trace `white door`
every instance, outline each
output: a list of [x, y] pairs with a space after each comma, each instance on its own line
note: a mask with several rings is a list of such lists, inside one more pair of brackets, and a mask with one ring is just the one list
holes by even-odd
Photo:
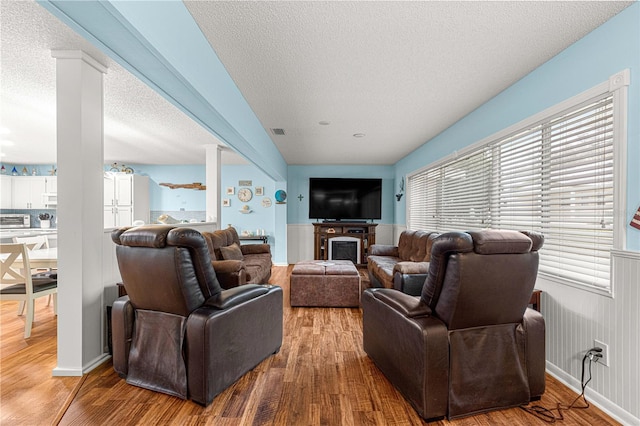
[[131, 175], [116, 175], [115, 180], [115, 192], [116, 204], [120, 206], [125, 205], [130, 207], [133, 203], [133, 195], [132, 180], [133, 180]]
[[132, 221], [133, 210], [132, 206], [115, 206], [116, 211], [115, 218], [116, 218], [115, 222], [115, 226], [117, 227], [132, 226], [133, 219]]
[[111, 206], [115, 204], [115, 186], [114, 182], [115, 180], [113, 176], [104, 176], [104, 206]]
[[115, 207], [111, 206], [106, 206], [105, 204], [104, 209], [104, 228], [110, 228], [115, 227]]

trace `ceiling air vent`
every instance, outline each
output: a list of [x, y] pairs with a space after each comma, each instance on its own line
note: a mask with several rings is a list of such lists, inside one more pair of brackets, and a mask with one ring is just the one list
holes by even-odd
[[281, 128], [270, 128], [271, 132], [275, 135], [285, 135], [285, 130]]

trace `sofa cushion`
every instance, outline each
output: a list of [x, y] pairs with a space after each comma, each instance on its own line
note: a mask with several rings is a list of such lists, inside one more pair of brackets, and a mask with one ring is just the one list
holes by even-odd
[[403, 261], [395, 264], [393, 268], [393, 273], [397, 272], [401, 274], [427, 274], [429, 267], [429, 262], [411, 262]]
[[[370, 246], [368, 261], [368, 268], [371, 279], [373, 285], [397, 289], [412, 294], [416, 291], [413, 287], [420, 287], [428, 270], [432, 242], [428, 237], [434, 233], [418, 230], [406, 230], [401, 233], [397, 246], [375, 244]], [[404, 288], [406, 283], [408, 287]]]
[[232, 228], [221, 230], [217, 230], [213, 232], [203, 232], [202, 234], [205, 236], [212, 260], [225, 260], [220, 249], [231, 245], [235, 243], [239, 245], [240, 243], [236, 231]]
[[270, 253], [264, 253], [260, 254], [253, 254], [244, 258], [245, 267], [247, 272], [247, 283], [267, 283], [270, 277], [272, 262]]
[[406, 230], [400, 235], [398, 246], [399, 257], [403, 260], [416, 262], [429, 261], [428, 244], [428, 240], [430, 233], [418, 230]]
[[224, 260], [244, 260], [244, 257], [240, 248], [236, 243], [234, 243], [225, 247], [220, 247], [220, 251]]
[[387, 288], [393, 288], [393, 278], [394, 266], [402, 260], [398, 257], [386, 256], [368, 256], [368, 269], [371, 274], [378, 279], [383, 286]]

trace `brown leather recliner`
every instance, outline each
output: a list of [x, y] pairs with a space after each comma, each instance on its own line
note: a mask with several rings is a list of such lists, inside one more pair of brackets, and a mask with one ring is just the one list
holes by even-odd
[[117, 299], [112, 309], [113, 364], [117, 373], [131, 384], [208, 405], [214, 397], [262, 361], [279, 350], [283, 335], [283, 295], [281, 287], [251, 284], [224, 290], [220, 287], [211, 263], [207, 245], [202, 235], [194, 229], [157, 225], [115, 230], [112, 234], [123, 283], [128, 295]]
[[420, 297], [414, 297], [392, 289], [367, 289], [362, 296], [364, 349], [377, 366], [414, 407], [421, 417], [428, 420], [444, 417], [453, 418], [525, 404], [540, 397], [545, 391], [545, 323], [540, 313], [527, 307], [536, 281], [538, 262], [538, 249], [543, 245], [543, 235], [524, 232], [489, 230], [479, 232], [453, 232], [434, 236], [428, 275]]

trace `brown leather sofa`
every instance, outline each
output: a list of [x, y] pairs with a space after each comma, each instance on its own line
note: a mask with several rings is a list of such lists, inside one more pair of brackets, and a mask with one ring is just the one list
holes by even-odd
[[253, 244], [241, 245], [237, 232], [232, 226], [226, 229], [202, 233], [206, 240], [211, 255], [212, 263], [222, 287], [226, 289], [249, 283], [260, 284], [267, 284], [271, 276], [272, 258], [269, 244]]
[[200, 232], [187, 228], [175, 228], [171, 226], [152, 225], [114, 230], [112, 240], [117, 244], [116, 254], [124, 286], [128, 295], [115, 300], [112, 310], [113, 365], [116, 372], [130, 384], [208, 405], [214, 397], [262, 361], [279, 350], [283, 335], [283, 295], [281, 287], [250, 284], [226, 290], [221, 288], [211, 263], [206, 243]]
[[428, 279], [419, 298], [389, 289], [367, 289], [363, 294], [363, 348], [376, 365], [413, 406], [421, 417], [428, 420], [442, 417], [455, 418], [491, 410], [518, 406], [539, 398], [545, 391], [545, 323], [541, 314], [527, 307], [537, 277], [538, 251], [544, 242], [541, 234], [491, 230], [471, 233], [452, 232], [433, 237]]
[[382, 287], [395, 289], [411, 295], [420, 295], [422, 288], [427, 276], [429, 265], [430, 253], [429, 236], [433, 233], [417, 230], [406, 230], [401, 233], [397, 246], [375, 244], [370, 246], [367, 261], [367, 266], [372, 287]]

